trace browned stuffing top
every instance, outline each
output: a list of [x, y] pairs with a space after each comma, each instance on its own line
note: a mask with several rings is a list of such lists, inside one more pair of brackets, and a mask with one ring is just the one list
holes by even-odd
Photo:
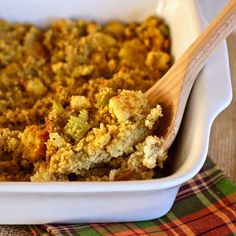
[[163, 139], [151, 134], [155, 128], [155, 123], [161, 115], [161, 106], [151, 109], [143, 93], [151, 86], [169, 69], [171, 61], [170, 50], [170, 41], [168, 28], [162, 20], [156, 17], [151, 17], [140, 23], [135, 22], [127, 23], [112, 21], [102, 25], [91, 21], [62, 19], [56, 21], [44, 28], [40, 28], [32, 24], [20, 23], [10, 23], [0, 19], [0, 181], [43, 181], [78, 180], [87, 181], [131, 179], [147, 179], [154, 177], [154, 167], [161, 166], [167, 155], [161, 148]]

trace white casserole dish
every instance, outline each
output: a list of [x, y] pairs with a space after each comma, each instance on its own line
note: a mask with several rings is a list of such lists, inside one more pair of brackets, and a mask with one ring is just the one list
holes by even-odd
[[[190, 179], [200, 170], [206, 158], [208, 148], [210, 128], [214, 119], [230, 102], [232, 96], [226, 48], [226, 44], [222, 44], [199, 77], [191, 94], [180, 131], [175, 144], [172, 175], [160, 179], [140, 181], [102, 182], [98, 183], [94, 182], [86, 183], [77, 182], [65, 183], [14, 183], [4, 182], [0, 183], [0, 224], [36, 224], [62, 222], [66, 223], [93, 222], [135, 221], [153, 219], [161, 216], [168, 212], [174, 201], [181, 184]], [[157, 14], [162, 16], [170, 26], [172, 38], [172, 52], [177, 59], [201, 31], [201, 20], [195, 0], [135, 0], [131, 1], [123, 0], [114, 0], [110, 1], [102, 0], [47, 0], [20, 0], [10, 0], [8, 1], [0, 1], [0, 17], [14, 21], [28, 21], [36, 23], [41, 23], [48, 19], [63, 17], [71, 17], [92, 19], [100, 21], [107, 21], [111, 19], [119, 19], [128, 21], [145, 19], [149, 15]]]

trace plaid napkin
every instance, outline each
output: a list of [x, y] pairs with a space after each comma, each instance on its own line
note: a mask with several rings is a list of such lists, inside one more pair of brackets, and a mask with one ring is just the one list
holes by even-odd
[[147, 221], [128, 223], [91, 224], [56, 225], [49, 224], [45, 225], [29, 226], [33, 234], [33, 235], [74, 236], [72, 235], [93, 236], [103, 235], [126, 236], [130, 236], [139, 235], [146, 236], [150, 235], [154, 236], [163, 235], [185, 235], [189, 236], [194, 235], [236, 235], [236, 186], [227, 178], [223, 174], [215, 165], [209, 157], [198, 175], [189, 181], [181, 187], [176, 200], [171, 210], [166, 215], [161, 218]]

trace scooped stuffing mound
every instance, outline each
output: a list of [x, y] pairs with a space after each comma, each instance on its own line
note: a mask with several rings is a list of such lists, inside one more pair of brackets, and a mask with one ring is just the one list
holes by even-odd
[[[65, 107], [58, 103], [53, 103], [53, 108], [46, 120], [46, 127], [44, 128], [48, 133], [48, 139], [45, 143], [46, 161], [43, 161], [35, 167], [38, 171], [31, 177], [31, 181], [81, 180], [89, 181], [108, 180], [147, 179], [152, 178], [154, 174], [153, 170], [157, 165], [161, 167], [167, 156], [162, 147], [163, 139], [152, 134], [155, 128], [155, 124], [158, 118], [162, 116], [161, 108], [158, 104], [154, 109], [149, 107], [147, 97], [140, 91], [132, 91], [124, 90], [116, 92], [106, 87], [96, 94], [94, 104], [90, 100], [83, 96], [72, 96], [70, 102], [69, 106]], [[35, 159], [42, 157], [41, 153], [37, 156], [28, 149], [26, 144], [23, 149], [29, 151], [24, 153], [24, 156]]]

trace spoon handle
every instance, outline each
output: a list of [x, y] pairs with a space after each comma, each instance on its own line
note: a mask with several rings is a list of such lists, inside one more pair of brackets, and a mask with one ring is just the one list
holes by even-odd
[[177, 84], [181, 82], [179, 74], [185, 73], [185, 75], [181, 80], [188, 80], [187, 84], [189, 84], [190, 90], [195, 80], [197, 75], [200, 71], [204, 65], [206, 61], [212, 52], [218, 45], [221, 42], [226, 39], [236, 26], [236, 0], [230, 0], [229, 2], [223, 10], [211, 23], [197, 39], [185, 52], [181, 57], [171, 68], [165, 75], [161, 80], [160, 80], [146, 92], [147, 96], [154, 100], [154, 98], [151, 98], [150, 95], [155, 96], [155, 86], [159, 86], [158, 83], [159, 81], [163, 80], [162, 84], [166, 81], [165, 85], [171, 84], [173, 87], [173, 79]]
[[[212, 22], [201, 35], [192, 45], [186, 52], [183, 56], [184, 63], [186, 71], [186, 77], [188, 77], [188, 80], [192, 79], [192, 84], [195, 80], [197, 75], [203, 67], [206, 61], [211, 54], [218, 45], [225, 39], [230, 35], [236, 26], [236, 0], [230, 0], [224, 9]], [[183, 64], [183, 61], [178, 63]]]

